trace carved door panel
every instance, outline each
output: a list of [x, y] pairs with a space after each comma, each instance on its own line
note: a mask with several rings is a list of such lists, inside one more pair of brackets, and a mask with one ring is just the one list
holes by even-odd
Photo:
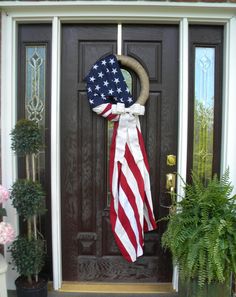
[[[166, 282], [171, 281], [172, 273], [172, 263], [169, 255], [162, 250], [160, 240], [165, 227], [164, 223], [160, 223], [157, 230], [145, 235], [145, 249], [144, 256], [134, 263], [128, 263], [122, 258], [116, 245], [111, 231], [109, 218], [108, 171], [108, 124], [106, 120], [98, 116], [90, 110], [85, 89], [85, 78], [91, 66], [100, 58], [112, 53], [116, 53], [117, 25], [82, 25], [64, 24], [62, 30], [62, 66], [61, 89], [61, 160], [62, 226], [63, 280], [74, 281], [148, 282]], [[137, 59], [146, 69], [150, 78], [150, 97], [146, 106], [146, 113], [141, 122], [145, 142], [151, 169], [150, 173], [154, 208], [156, 219], [166, 215], [168, 210], [162, 205], [168, 205], [170, 201], [165, 189], [165, 175], [170, 170], [166, 164], [166, 155], [171, 154], [177, 154], [178, 59], [178, 26], [140, 25], [136, 26], [124, 25], [122, 30], [123, 42], [123, 53]], [[132, 82], [132, 91], [135, 98], [139, 92], [139, 81], [131, 72]]]

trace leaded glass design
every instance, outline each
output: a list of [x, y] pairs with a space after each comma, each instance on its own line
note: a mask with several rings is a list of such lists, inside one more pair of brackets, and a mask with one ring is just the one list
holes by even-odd
[[195, 52], [195, 72], [194, 95], [194, 123], [193, 156], [193, 171], [197, 173], [203, 180], [207, 180], [212, 177], [213, 155], [213, 141], [214, 119], [215, 74], [215, 48], [196, 47]]
[[26, 46], [26, 86], [25, 103], [27, 118], [34, 120], [40, 123], [40, 124], [44, 123], [45, 119], [45, 68], [46, 50], [46, 46]]
[[[25, 73], [26, 77], [25, 94], [25, 112], [26, 118], [36, 121], [43, 129], [41, 130], [45, 131], [45, 110], [46, 78], [46, 45], [27, 45], [25, 48], [26, 54], [26, 58]], [[36, 157], [37, 175], [37, 179], [40, 180], [43, 178], [45, 170], [45, 151], [43, 148]]]
[[[108, 120], [107, 127], [107, 149], [108, 153], [107, 162], [107, 206], [111, 205], [110, 204], [111, 195], [109, 183], [109, 165], [110, 147], [112, 139], [113, 129], [114, 123], [109, 121]], [[123, 75], [125, 79], [125, 81], [128, 87], [132, 94], [132, 79], [131, 75], [127, 70], [123, 69], [121, 69]]]

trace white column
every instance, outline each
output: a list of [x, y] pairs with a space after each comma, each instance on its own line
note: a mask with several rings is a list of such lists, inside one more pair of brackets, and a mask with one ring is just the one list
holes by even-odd
[[7, 265], [5, 258], [0, 254], [0, 286], [1, 290], [0, 293], [0, 297], [7, 297], [7, 293], [6, 280], [6, 274], [8, 266]]
[[229, 167], [230, 173], [230, 179], [234, 187], [234, 193], [236, 193], [236, 160], [235, 156], [236, 150], [236, 91], [236, 28], [236, 17], [232, 17], [225, 27], [225, 31], [224, 70], [223, 97], [223, 110], [222, 133], [222, 142], [221, 173], [225, 172], [225, 169]]
[[[186, 178], [187, 154], [187, 147], [188, 123], [188, 79], [189, 81], [188, 66], [189, 63], [188, 58], [188, 47], [189, 49], [188, 40], [188, 22], [187, 18], [183, 18], [180, 23], [179, 32], [179, 86], [179, 111], [178, 134], [178, 156], [177, 160], [178, 166], [177, 171], [185, 182]], [[177, 176], [177, 198], [179, 201], [184, 194], [183, 187], [183, 181]], [[173, 284], [173, 288], [178, 291], [178, 273], [176, 265], [173, 271], [173, 278], [172, 282]]]
[[[1, 92], [1, 143], [2, 153], [1, 157], [2, 167], [2, 184], [9, 189], [12, 185], [16, 178], [16, 158], [11, 148], [11, 142], [10, 133], [14, 126], [16, 121], [16, 54], [17, 50], [16, 45], [16, 23], [11, 16], [7, 16], [5, 12], [2, 13], [2, 31], [2, 54], [1, 58], [2, 64], [1, 75], [2, 79]], [[16, 211], [11, 204], [9, 199], [5, 205], [7, 212], [7, 216], [3, 219], [11, 223], [17, 235], [18, 233], [18, 217]], [[9, 265], [7, 273], [7, 285], [8, 289], [15, 289], [14, 282], [17, 276], [16, 272], [11, 269], [11, 265]], [[10, 254], [6, 252], [6, 246], [5, 249], [5, 256], [7, 263], [10, 259]]]
[[61, 32], [60, 28], [60, 21], [58, 17], [54, 17], [52, 25], [52, 75], [51, 80], [52, 84], [51, 91], [51, 198], [52, 220], [52, 228], [53, 272], [53, 285], [55, 290], [57, 290], [61, 287], [62, 279], [62, 265], [61, 242], [61, 200], [60, 177], [60, 62], [61, 64], [60, 57], [60, 36]]

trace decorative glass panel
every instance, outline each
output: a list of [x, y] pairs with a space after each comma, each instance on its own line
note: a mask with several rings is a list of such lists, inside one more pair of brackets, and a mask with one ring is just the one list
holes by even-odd
[[195, 71], [194, 104], [194, 123], [193, 156], [193, 171], [196, 172], [199, 176], [205, 180], [209, 179], [212, 175], [213, 157], [213, 140], [214, 118], [214, 110], [215, 68], [215, 49], [211, 48], [197, 47], [195, 50]]
[[[113, 129], [114, 123], [109, 121], [108, 120], [107, 129], [107, 150], [108, 154], [107, 163], [107, 206], [111, 205], [110, 204], [111, 195], [109, 181], [109, 167], [110, 151], [110, 147], [112, 139]], [[127, 70], [123, 69], [121, 69], [123, 75], [125, 79], [125, 81], [130, 91], [131, 93], [132, 91], [132, 79], [131, 75]]]
[[26, 94], [25, 98], [27, 117], [32, 120], [35, 120], [41, 124], [45, 121], [45, 66], [46, 46], [26, 46]]
[[[31, 120], [35, 120], [43, 129], [45, 131], [45, 97], [46, 89], [45, 87], [46, 69], [45, 65], [46, 61], [46, 45], [30, 45], [25, 47], [26, 53], [26, 75], [25, 98], [25, 110], [26, 118]], [[39, 161], [37, 167], [38, 167], [37, 178], [40, 179], [45, 170], [45, 150], [43, 149], [39, 154]]]

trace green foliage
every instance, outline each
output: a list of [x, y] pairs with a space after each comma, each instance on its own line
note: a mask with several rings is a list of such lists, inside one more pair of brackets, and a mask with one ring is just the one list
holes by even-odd
[[11, 253], [12, 258], [12, 262], [16, 265], [16, 269], [19, 274], [23, 276], [27, 276], [28, 277], [36, 273], [40, 272], [44, 264], [45, 253], [44, 242], [42, 239], [36, 239], [32, 238], [30, 241], [25, 237], [21, 237], [19, 236], [11, 245], [9, 249]]
[[229, 276], [231, 272], [236, 272], [236, 196], [231, 197], [232, 191], [232, 187], [229, 181], [229, 172], [227, 171], [219, 181], [216, 176], [209, 180], [207, 186], [197, 175], [193, 174], [192, 180], [192, 184], [185, 184], [185, 198], [174, 206], [179, 210], [176, 212], [170, 213], [168, 225], [167, 229], [162, 238], [162, 243], [164, 247], [170, 249], [175, 263], [179, 265], [180, 273], [182, 280], [198, 279], [198, 284], [202, 287], [207, 283], [218, 282], [223, 283]]
[[13, 206], [17, 209], [18, 214], [22, 216], [24, 219], [28, 219], [35, 215], [40, 215], [45, 214], [46, 210], [44, 206], [44, 202], [45, 194], [40, 183], [29, 180], [24, 179], [20, 180], [20, 179], [13, 184], [10, 198], [11, 196]]
[[38, 125], [35, 121], [27, 120], [28, 119], [23, 119], [18, 121], [11, 133], [12, 145], [12, 149], [19, 155], [25, 155], [30, 154], [37, 153], [42, 145], [42, 134], [40, 129]]

